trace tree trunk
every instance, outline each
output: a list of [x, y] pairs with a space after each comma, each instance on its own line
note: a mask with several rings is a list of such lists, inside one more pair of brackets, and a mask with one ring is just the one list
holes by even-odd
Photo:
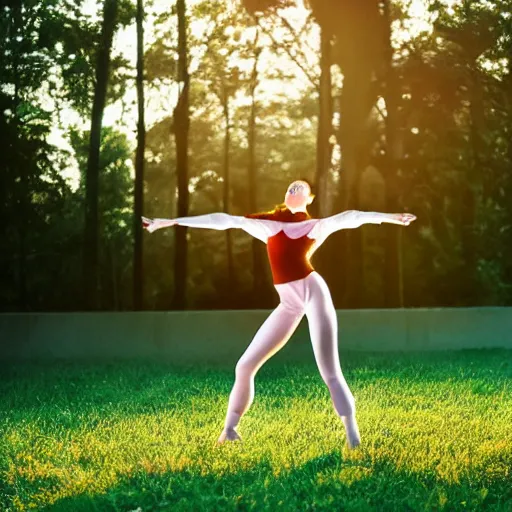
[[[328, 199], [328, 194], [329, 173], [331, 165], [333, 146], [330, 141], [330, 137], [333, 132], [332, 120], [333, 116], [332, 81], [331, 74], [331, 34], [324, 28], [320, 27], [320, 73], [317, 135], [316, 172], [315, 176], [316, 194], [315, 199], [309, 208], [312, 217], [324, 218], [331, 214]], [[339, 249], [337, 244], [333, 244], [329, 239], [322, 248], [315, 254], [314, 265], [322, 275], [327, 282], [335, 282], [339, 268], [336, 262], [339, 261]], [[333, 290], [333, 301], [335, 297], [335, 290]]]
[[[475, 230], [476, 226], [476, 211], [479, 192], [482, 181], [485, 187], [487, 179], [485, 164], [482, 158], [484, 151], [481, 133], [485, 133], [484, 120], [484, 111], [481, 85], [477, 69], [471, 69], [472, 78], [470, 94], [471, 94], [469, 110], [470, 122], [469, 144], [472, 151], [472, 161], [462, 185], [462, 226], [461, 239], [464, 263], [463, 268], [466, 289], [464, 295], [467, 306], [478, 305], [478, 298], [474, 295], [477, 290], [477, 242]], [[476, 68], [476, 62], [472, 66]], [[488, 196], [484, 192], [484, 198]], [[484, 188], [488, 191], [488, 187]]]
[[[19, 204], [18, 210], [19, 214], [19, 230], [18, 234], [19, 238], [18, 271], [18, 306], [20, 311], [24, 311], [28, 310], [27, 295], [27, 253], [26, 249], [27, 225], [28, 189], [28, 182], [27, 169], [23, 162], [23, 158], [19, 158], [20, 149], [18, 148], [16, 161], [19, 162], [19, 168], [15, 169], [15, 173], [20, 173]], [[20, 91], [21, 87], [20, 80], [21, 74], [19, 68], [20, 53], [21, 49], [17, 46], [13, 57], [14, 73], [14, 99], [13, 103], [14, 121], [14, 142], [17, 143], [19, 135], [19, 127], [18, 108], [20, 104]], [[18, 37], [24, 38], [22, 8], [22, 2], [15, 2], [11, 12], [12, 16], [11, 21], [14, 32], [12, 39], [14, 40]]]
[[137, 138], [137, 146], [135, 168], [134, 209], [134, 251], [133, 274], [133, 306], [134, 310], [141, 310], [143, 306], [143, 235], [141, 219], [143, 212], [144, 157], [145, 147], [145, 137], [146, 133], [145, 126], [144, 83], [144, 46], [143, 31], [144, 11], [143, 0], [137, 0], [137, 13], [136, 17], [137, 29], [137, 91], [138, 113]]
[[[342, 155], [341, 164], [339, 203], [341, 211], [358, 210], [358, 187], [360, 172], [360, 142], [363, 135], [368, 117], [375, 101], [374, 94], [371, 84], [373, 69], [371, 59], [363, 60], [354, 57], [346, 61], [342, 70], [344, 77], [342, 93], [340, 99], [340, 115], [341, 119], [338, 137]], [[344, 308], [351, 308], [360, 307], [363, 287], [362, 273], [363, 269], [362, 258], [362, 232], [362, 228], [344, 230], [338, 235], [341, 240], [339, 247], [339, 259], [342, 263], [339, 268], [339, 275], [340, 287], [343, 292], [342, 304]]]
[[110, 63], [110, 56], [117, 15], [117, 0], [105, 0], [102, 27], [102, 32], [97, 56], [95, 88], [91, 119], [90, 140], [86, 177], [85, 218], [85, 240], [83, 252], [84, 289], [85, 295], [84, 305], [86, 309], [97, 309], [98, 303], [99, 270], [98, 265], [99, 239], [98, 210], [99, 188], [99, 166], [102, 120], [105, 107]]
[[317, 146], [316, 173], [315, 182], [317, 189], [317, 196], [312, 205], [316, 205], [315, 212], [319, 217], [324, 217], [328, 215], [327, 208], [327, 196], [328, 176], [331, 160], [332, 148], [329, 140], [332, 133], [332, 94], [331, 71], [331, 43], [330, 36], [325, 29], [320, 28], [321, 41], [320, 50], [320, 66], [321, 70], [319, 92], [319, 114], [317, 136]]
[[[256, 123], [256, 105], [255, 92], [258, 82], [257, 66], [259, 58], [260, 50], [256, 48], [259, 32], [257, 32], [256, 38], [254, 43], [255, 51], [255, 56], [251, 80], [251, 108], [248, 129], [248, 148], [249, 156], [248, 161], [249, 205], [251, 212], [257, 211], [257, 200], [258, 188], [256, 158], [255, 147]], [[253, 267], [253, 306], [260, 307], [265, 303], [266, 273], [263, 249], [259, 240], [253, 238], [252, 243]]]
[[[370, 71], [351, 65], [346, 65], [342, 93], [340, 100], [340, 114], [341, 120], [338, 137], [342, 155], [338, 204], [339, 211], [358, 210], [358, 184], [360, 172], [358, 162], [358, 143], [365, 124], [365, 120], [371, 107], [367, 107], [366, 92], [369, 88], [369, 83], [371, 76]], [[362, 286], [361, 275], [362, 267], [361, 228], [342, 230], [338, 236], [340, 240], [337, 250], [340, 263], [338, 274], [340, 289], [342, 291], [341, 302], [343, 308], [354, 308], [359, 306], [359, 299]]]
[[[509, 46], [508, 55], [508, 76], [503, 80], [505, 91], [505, 99], [508, 109], [508, 143], [507, 147], [508, 165], [508, 169], [512, 168], [512, 46]], [[512, 234], [510, 229], [504, 233], [504, 249], [503, 260], [506, 262], [504, 266], [503, 280], [506, 282], [512, 282]], [[504, 179], [503, 186], [506, 197], [510, 197], [512, 193], [512, 177], [510, 172], [501, 178]], [[512, 210], [510, 201], [507, 201], [507, 210], [509, 213], [509, 218], [512, 217]], [[504, 303], [503, 305], [510, 305], [512, 302], [512, 294], [509, 290], [507, 299], [511, 302]]]
[[[352, 309], [361, 307], [364, 283], [363, 272], [362, 227], [354, 229], [342, 230], [343, 239], [340, 254], [342, 263], [340, 273], [343, 279], [343, 298], [342, 303], [343, 307]], [[342, 211], [359, 209], [359, 185], [360, 177], [358, 161], [357, 140], [351, 137], [345, 137], [345, 149], [343, 153], [343, 171], [341, 177], [341, 194]]]
[[[398, 115], [399, 85], [397, 81], [395, 71], [392, 66], [393, 50], [391, 43], [391, 24], [389, 0], [385, 0], [384, 5], [384, 12], [386, 33], [385, 50], [385, 93], [386, 115], [385, 125], [386, 141], [386, 162], [387, 168], [384, 174], [386, 182], [386, 196], [385, 200], [386, 212], [391, 213], [398, 213], [400, 209], [399, 185], [398, 180], [398, 168], [401, 157], [400, 152], [400, 143], [398, 129]], [[384, 285], [386, 306], [390, 308], [403, 307], [403, 280], [400, 255], [401, 245], [397, 225], [385, 225], [386, 237], [384, 272]]]
[[118, 280], [117, 271], [116, 258], [117, 250], [116, 252], [115, 242], [110, 242], [108, 245], [108, 251], [110, 258], [111, 268], [112, 284], [111, 282], [112, 289], [111, 293], [112, 297], [112, 302], [111, 306], [113, 310], [117, 311], [120, 309], [119, 298]]
[[[229, 159], [230, 137], [229, 97], [227, 91], [224, 91], [223, 105], [225, 125], [223, 172], [224, 179], [223, 188], [223, 210], [226, 214], [230, 212], [230, 178]], [[226, 233], [227, 263], [228, 271], [228, 284], [230, 290], [234, 290], [236, 285], [235, 280], [235, 270], [234, 266], [231, 230], [227, 228]]]
[[[178, 194], [178, 200], [177, 217], [183, 217], [188, 216], [189, 199], [188, 184], [188, 138], [190, 121], [189, 114], [189, 83], [187, 41], [187, 29], [185, 0], [177, 0], [178, 32], [178, 65], [179, 81], [183, 86], [174, 113], [174, 131], [176, 143]], [[177, 225], [175, 235], [175, 258], [174, 267], [175, 285], [173, 305], [174, 309], [182, 310], [186, 308], [187, 257], [187, 227]]]

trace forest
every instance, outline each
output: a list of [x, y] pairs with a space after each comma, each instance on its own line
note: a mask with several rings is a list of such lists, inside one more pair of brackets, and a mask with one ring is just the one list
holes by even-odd
[[511, 306], [512, 294], [512, 0], [467, 1], [387, 0], [243, 0], [3, 0], [0, 9], [0, 238], [0, 312], [105, 311], [274, 308], [278, 303], [264, 244], [240, 230], [216, 230], [173, 227], [150, 234], [142, 229], [141, 216], [171, 218], [220, 212], [238, 215], [267, 210], [282, 202], [289, 182], [302, 178], [312, 181], [316, 198], [308, 209], [313, 217], [324, 217], [346, 210], [413, 213], [418, 218], [411, 226], [369, 225], [333, 233], [311, 260], [328, 283], [336, 308], [391, 308]]

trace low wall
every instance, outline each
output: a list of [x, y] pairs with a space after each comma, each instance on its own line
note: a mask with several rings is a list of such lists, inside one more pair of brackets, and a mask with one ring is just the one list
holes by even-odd
[[[0, 314], [0, 359], [55, 359], [160, 358], [180, 362], [209, 362], [220, 361], [231, 364], [237, 361], [271, 310], [217, 310], [213, 311], [33, 313]], [[371, 310], [337, 310], [339, 333], [338, 339], [340, 353], [346, 350], [369, 351], [409, 351], [452, 350], [470, 348], [512, 348], [512, 308], [492, 308], [462, 308]], [[273, 357], [311, 360], [313, 356], [306, 317], [304, 317], [295, 333], [284, 348]]]

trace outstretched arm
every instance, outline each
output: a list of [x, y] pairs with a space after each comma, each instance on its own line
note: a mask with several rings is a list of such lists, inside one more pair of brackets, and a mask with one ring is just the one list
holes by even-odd
[[152, 232], [158, 229], [175, 225], [202, 228], [221, 230], [233, 228], [240, 228], [255, 237], [266, 243], [269, 236], [271, 236], [275, 230], [272, 221], [267, 221], [256, 219], [252, 219], [239, 216], [230, 215], [226, 213], [219, 212], [202, 215], [184, 217], [172, 219], [159, 219], [161, 218], [151, 219], [142, 216], [143, 227]]
[[190, 216], [171, 219], [157, 218], [151, 219], [144, 217], [142, 217], [144, 227], [150, 232], [152, 232], [158, 229], [175, 225], [210, 229], [223, 230], [233, 227], [235, 227], [231, 216], [225, 213], [212, 213], [204, 215]]
[[417, 217], [411, 214], [397, 214], [349, 210], [320, 220], [324, 225], [323, 229], [333, 232], [342, 229], [347, 229], [360, 227], [361, 225], [369, 223], [375, 224], [390, 223], [401, 225], [407, 225]]
[[322, 219], [317, 223], [308, 236], [322, 241], [334, 232], [343, 229], [357, 228], [364, 224], [371, 223], [373, 224], [390, 223], [401, 225], [408, 225], [417, 218], [414, 215], [406, 213], [402, 214], [395, 214], [352, 210], [348, 210]]

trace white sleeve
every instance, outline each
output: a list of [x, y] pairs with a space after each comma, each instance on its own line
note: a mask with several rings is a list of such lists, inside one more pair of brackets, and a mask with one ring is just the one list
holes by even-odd
[[274, 235], [281, 229], [280, 222], [258, 219], [253, 219], [240, 216], [236, 216], [220, 212], [196, 216], [183, 217], [174, 219], [177, 224], [183, 226], [214, 229], [219, 230], [224, 230], [232, 228], [238, 228], [242, 229], [254, 237], [266, 243], [268, 238]]
[[225, 230], [234, 227], [234, 223], [230, 215], [225, 213], [220, 212], [218, 213], [213, 213], [201, 215], [181, 217], [173, 219], [176, 224], [182, 226], [220, 230]]
[[374, 212], [359, 211], [353, 210], [348, 210], [322, 219], [316, 224], [308, 235], [308, 237], [316, 239], [320, 245], [329, 235], [338, 230], [356, 228], [366, 223], [379, 224], [388, 221], [389, 223], [390, 214]]
[[279, 232], [283, 227], [283, 223], [278, 221], [262, 219], [255, 219], [242, 216], [232, 216], [235, 226], [242, 229], [254, 237], [266, 243], [269, 237], [273, 236]]

